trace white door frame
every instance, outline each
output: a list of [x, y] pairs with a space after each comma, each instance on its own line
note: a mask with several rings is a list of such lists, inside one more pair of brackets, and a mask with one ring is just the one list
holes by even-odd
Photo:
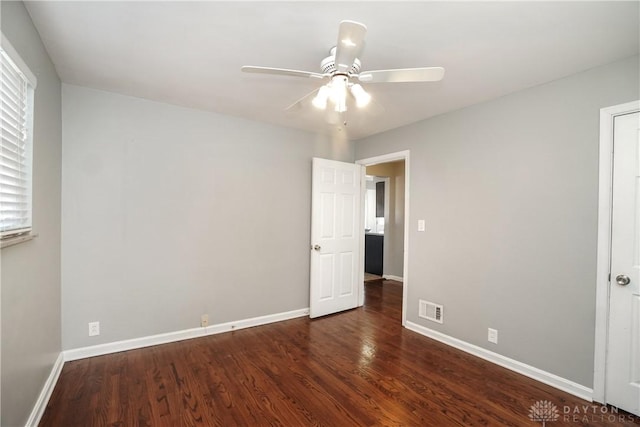
[[[409, 220], [410, 192], [410, 166], [409, 162], [410, 154], [408, 150], [357, 160], [356, 163], [363, 166], [372, 166], [376, 164], [405, 160], [405, 190], [404, 203], [405, 207], [404, 214], [404, 242], [403, 273], [403, 288], [402, 311], [402, 325], [406, 327], [407, 303], [407, 296], [409, 280], [408, 268], [409, 244], [409, 228], [410, 224]], [[361, 212], [360, 217], [364, 219], [364, 201], [366, 186], [364, 176], [367, 170], [363, 168], [361, 184]], [[361, 280], [358, 303], [359, 307], [364, 304], [364, 281]], [[364, 267], [364, 232], [361, 239], [360, 256], [360, 265]]]
[[597, 257], [596, 284], [596, 308], [594, 366], [594, 373], [593, 400], [602, 403], [606, 403], [606, 365], [608, 330], [609, 306], [609, 293], [611, 246], [613, 165], [613, 123], [616, 116], [632, 113], [640, 110], [640, 100], [600, 109], [599, 182]]

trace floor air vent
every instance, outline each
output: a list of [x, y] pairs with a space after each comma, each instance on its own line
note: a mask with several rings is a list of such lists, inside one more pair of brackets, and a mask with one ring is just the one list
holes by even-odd
[[443, 306], [430, 302], [423, 300], [419, 300], [419, 317], [442, 324], [443, 322]]

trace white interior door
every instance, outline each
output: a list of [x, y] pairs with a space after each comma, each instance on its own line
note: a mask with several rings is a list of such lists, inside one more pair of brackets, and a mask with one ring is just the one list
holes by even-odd
[[612, 223], [610, 297], [606, 385], [606, 399], [608, 403], [640, 416], [640, 112], [615, 117], [614, 124], [613, 199]]
[[360, 213], [360, 186], [362, 166], [314, 157], [312, 177], [312, 213], [311, 238], [310, 317], [312, 318], [354, 308], [358, 305], [358, 285], [360, 280], [359, 255], [362, 232]]

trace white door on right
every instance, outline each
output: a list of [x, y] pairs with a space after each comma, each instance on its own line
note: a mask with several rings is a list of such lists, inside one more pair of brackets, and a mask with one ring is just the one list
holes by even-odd
[[613, 199], [612, 222], [610, 299], [606, 383], [606, 402], [640, 417], [640, 112], [614, 117]]

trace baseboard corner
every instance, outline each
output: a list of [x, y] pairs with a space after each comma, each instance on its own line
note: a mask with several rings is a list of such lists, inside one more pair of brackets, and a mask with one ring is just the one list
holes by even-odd
[[25, 424], [26, 427], [37, 427], [40, 422], [59, 377], [65, 361], [63, 352], [60, 352], [53, 365], [50, 373], [46, 380], [27, 420]]

